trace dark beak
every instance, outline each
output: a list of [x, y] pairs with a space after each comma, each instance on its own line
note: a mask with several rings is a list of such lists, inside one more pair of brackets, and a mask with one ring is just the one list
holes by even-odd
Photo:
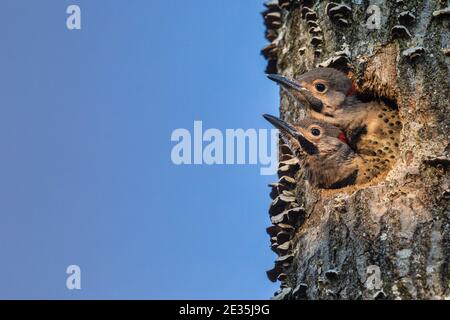
[[298, 91], [300, 91], [303, 87], [299, 84], [293, 80], [283, 76], [276, 74], [270, 74], [266, 76], [271, 80], [277, 83], [286, 89], [292, 89]]
[[322, 112], [323, 105], [321, 101], [313, 96], [307, 89], [295, 81], [286, 77], [276, 74], [268, 74], [267, 77], [277, 83], [289, 93], [293, 96], [298, 100], [298, 95], [292, 94], [294, 93], [289, 90], [293, 90], [300, 93], [303, 98], [308, 102], [313, 110], [320, 113]]
[[296, 138], [299, 134], [295, 128], [288, 123], [274, 116], [267, 114], [265, 114], [262, 116], [276, 128], [280, 130], [280, 131], [293, 137]]
[[297, 130], [293, 126], [286, 122], [278, 118], [264, 113], [263, 117], [282, 133], [282, 134], [291, 136], [299, 142], [303, 150], [305, 150], [308, 154], [312, 155], [317, 153], [318, 151], [317, 147], [313, 143], [308, 140]]

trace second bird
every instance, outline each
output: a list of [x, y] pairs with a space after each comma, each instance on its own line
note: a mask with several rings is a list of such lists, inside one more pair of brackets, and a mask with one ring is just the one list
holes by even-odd
[[301, 162], [304, 169], [306, 178], [314, 187], [328, 189], [336, 189], [356, 184], [361, 184], [369, 182], [382, 172], [383, 165], [378, 158], [368, 155], [359, 155], [349, 146], [345, 135], [341, 129], [328, 123], [318, 120], [310, 118], [306, 118], [300, 121], [294, 126], [276, 117], [269, 115], [264, 115], [264, 118], [277, 128], [283, 138], [289, 145], [292, 151]]

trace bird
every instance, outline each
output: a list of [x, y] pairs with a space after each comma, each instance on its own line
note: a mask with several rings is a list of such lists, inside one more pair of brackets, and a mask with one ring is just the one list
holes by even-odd
[[308, 117], [299, 121], [294, 125], [269, 114], [264, 114], [263, 117], [280, 131], [281, 136], [289, 146], [294, 155], [298, 158], [305, 172], [305, 177], [312, 186], [323, 189], [337, 189], [353, 185], [364, 184], [369, 182], [383, 172], [387, 164], [378, 158], [370, 155], [359, 154], [352, 149], [348, 143], [345, 133], [339, 128], [333, 125], [323, 121]]
[[293, 79], [277, 74], [269, 74], [268, 78], [276, 82], [303, 105], [306, 105], [307, 115], [312, 118], [323, 121], [338, 127], [345, 132], [351, 147], [360, 154], [375, 156], [383, 160], [388, 160], [392, 165], [397, 158], [402, 124], [397, 110], [380, 101], [363, 102], [358, 99], [352, 81], [341, 71], [331, 68], [315, 68]]

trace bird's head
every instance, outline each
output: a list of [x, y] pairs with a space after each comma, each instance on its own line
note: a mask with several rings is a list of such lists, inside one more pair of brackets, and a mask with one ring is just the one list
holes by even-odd
[[266, 114], [262, 116], [276, 128], [279, 129], [281, 135], [289, 144], [296, 155], [302, 157], [312, 157], [326, 159], [326, 158], [347, 157], [353, 152], [348, 143], [345, 133], [338, 128], [328, 123], [310, 118], [306, 118], [300, 121], [294, 126], [276, 117]]
[[276, 74], [271, 74], [267, 77], [279, 84], [296, 98], [303, 101], [306, 100], [314, 111], [329, 116], [334, 116], [335, 112], [342, 107], [346, 98], [354, 93], [354, 88], [350, 79], [342, 72], [338, 70], [330, 68], [316, 68], [299, 76], [298, 78], [292, 79]]

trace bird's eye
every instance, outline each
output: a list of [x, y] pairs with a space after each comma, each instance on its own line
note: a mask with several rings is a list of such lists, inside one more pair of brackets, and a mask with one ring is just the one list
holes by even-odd
[[312, 128], [311, 130], [311, 134], [315, 136], [320, 136], [321, 132], [318, 128]]
[[315, 84], [315, 86], [316, 90], [320, 92], [324, 92], [326, 90], [326, 86], [322, 83], [319, 83]]

